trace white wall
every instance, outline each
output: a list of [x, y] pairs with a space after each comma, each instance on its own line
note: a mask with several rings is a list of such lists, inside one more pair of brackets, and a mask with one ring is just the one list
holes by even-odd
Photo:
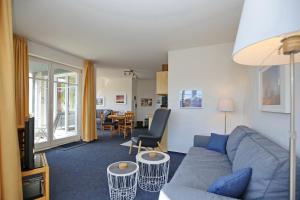
[[[137, 120], [140, 121], [144, 121], [145, 117], [149, 114], [153, 114], [156, 108], [156, 99], [158, 98], [156, 94], [156, 80], [138, 80], [137, 83]], [[153, 103], [151, 107], [142, 107], [141, 104], [141, 98], [152, 98], [153, 102], [151, 103]]]
[[[247, 85], [247, 68], [233, 63], [231, 56], [233, 44], [223, 44], [171, 51], [168, 53], [169, 75], [169, 81], [168, 85], [169, 95], [169, 108], [172, 110], [168, 124], [168, 146], [170, 151], [187, 152], [192, 145], [193, 141], [193, 136], [196, 134], [209, 135], [211, 132], [224, 133], [224, 114], [217, 111], [217, 105], [219, 97], [230, 97], [234, 99], [235, 103], [235, 111], [228, 116], [228, 132], [238, 125], [246, 123], [244, 115], [245, 111], [244, 103], [247, 91], [245, 89]], [[203, 109], [179, 109], [179, 94], [182, 89], [198, 89], [203, 91]]]
[[[249, 68], [249, 76], [251, 81], [248, 89], [249, 93], [246, 103], [247, 106], [246, 113], [250, 126], [255, 129], [282, 146], [288, 149], [289, 141], [289, 135], [288, 131], [290, 130], [289, 125], [289, 114], [274, 113], [266, 112], [262, 112], [259, 110], [258, 97], [258, 68], [254, 67]], [[300, 63], [296, 67], [296, 125], [296, 129], [299, 136], [300, 132], [300, 108], [299, 104], [300, 100]], [[300, 156], [300, 138], [298, 135], [297, 140], [297, 155]]]
[[29, 47], [29, 54], [31, 55], [38, 56], [38, 57], [61, 63], [61, 64], [70, 65], [77, 68], [82, 69], [84, 60], [83, 59], [61, 51], [56, 49], [51, 48], [32, 41], [29, 41], [28, 45]]
[[[137, 84], [138, 80], [137, 79], [133, 79], [132, 82], [132, 110], [134, 113], [135, 117], [135, 121], [136, 121], [137, 111]], [[134, 98], [135, 96], [135, 100]]]
[[[96, 97], [101, 96], [105, 97], [104, 98], [104, 106], [97, 106], [97, 108], [102, 109], [110, 109], [123, 112], [132, 110], [132, 92], [133, 88], [132, 83], [132, 79], [130, 78], [125, 77], [121, 76], [122, 73], [114, 75], [110, 75], [113, 74], [108, 69], [97, 67], [96, 70]], [[125, 104], [116, 104], [115, 101], [115, 95], [117, 95], [118, 94], [126, 94], [127, 96], [127, 103]]]

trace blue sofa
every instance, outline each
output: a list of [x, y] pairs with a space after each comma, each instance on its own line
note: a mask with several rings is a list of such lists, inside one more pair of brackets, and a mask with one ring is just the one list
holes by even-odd
[[[191, 147], [189, 151], [169, 183], [165, 185], [160, 193], [159, 200], [166, 200], [230, 200], [231, 198], [222, 196], [207, 192], [208, 187], [218, 178], [221, 176], [227, 175], [241, 168], [252, 167], [252, 176], [247, 189], [242, 199], [277, 200], [284, 200], [289, 198], [289, 155], [288, 151], [271, 141], [254, 130], [244, 126], [238, 126], [229, 136], [226, 147], [227, 155], [205, 149], [209, 141], [209, 136], [202, 136], [196, 135], [194, 138], [194, 147]], [[300, 199], [299, 193], [300, 187], [300, 163], [298, 158], [297, 165], [297, 199]]]
[[114, 110], [106, 109], [96, 109], [96, 119], [97, 129], [101, 129], [101, 114], [103, 111], [105, 120], [105, 122], [112, 122], [112, 120], [107, 118], [109, 114], [110, 115], [113, 111]]

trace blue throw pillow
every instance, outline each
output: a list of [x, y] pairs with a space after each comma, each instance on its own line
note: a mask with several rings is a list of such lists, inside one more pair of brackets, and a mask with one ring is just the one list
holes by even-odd
[[211, 133], [211, 136], [209, 142], [207, 146], [207, 149], [219, 152], [225, 154], [226, 154], [226, 146], [229, 135], [221, 135], [213, 133]]
[[226, 176], [221, 177], [214, 182], [208, 189], [208, 192], [214, 193], [220, 195], [235, 198], [241, 198], [246, 190], [252, 175], [252, 169], [250, 168], [245, 168], [235, 171], [233, 174]]

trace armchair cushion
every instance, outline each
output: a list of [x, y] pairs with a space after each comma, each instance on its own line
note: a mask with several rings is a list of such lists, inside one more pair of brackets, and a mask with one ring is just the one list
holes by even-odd
[[138, 144], [141, 140], [142, 142], [142, 146], [151, 147], [153, 148], [158, 146], [157, 143], [158, 142], [160, 141], [160, 138], [157, 138], [153, 136], [149, 135], [141, 135], [137, 137], [132, 137], [131, 140], [134, 144]]
[[133, 137], [136, 137], [140, 135], [149, 135], [149, 130], [145, 128], [140, 128], [138, 129], [133, 129], [132, 134]]

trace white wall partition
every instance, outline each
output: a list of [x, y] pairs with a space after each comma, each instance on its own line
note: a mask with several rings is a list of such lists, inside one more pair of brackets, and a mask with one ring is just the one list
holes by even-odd
[[39, 43], [33, 41], [29, 41], [29, 54], [36, 57], [42, 58], [45, 60], [54, 61], [57, 63], [63, 64], [67, 66], [71, 66], [75, 68], [82, 69], [83, 67], [83, 59], [69, 54], [56, 49], [51, 48], [47, 46], [39, 44]]
[[[122, 70], [111, 70], [98, 67], [96, 67], [96, 97], [100, 96], [104, 97], [104, 106], [97, 106], [98, 109], [110, 109], [123, 112], [130, 111], [132, 110], [133, 88], [133, 82], [131, 77], [124, 77], [123, 74]], [[116, 104], [115, 100], [115, 96], [118, 94], [126, 94], [126, 104]]]
[[[156, 108], [157, 108], [156, 101], [159, 97], [156, 94], [156, 80], [138, 80], [137, 83], [137, 120], [140, 121], [144, 121], [145, 117], [149, 114], [153, 114]], [[151, 98], [152, 100], [152, 106], [146, 106], [148, 107], [141, 106], [141, 99], [143, 98]]]
[[[248, 75], [250, 79], [250, 84], [247, 90], [247, 96], [245, 104], [246, 104], [246, 113], [245, 113], [249, 123], [249, 126], [255, 129], [260, 132], [264, 135], [287, 149], [289, 142], [289, 114], [277, 113], [266, 112], [262, 112], [259, 108], [258, 88], [259, 88], [258, 83], [258, 71], [259, 67], [250, 67]], [[297, 141], [297, 155], [300, 156], [300, 122], [299, 124], [300, 117], [300, 108], [299, 104], [296, 104], [296, 130], [298, 134]], [[300, 64], [297, 64], [296, 67], [296, 102], [299, 102], [300, 98]]]
[[[168, 55], [169, 73], [169, 82], [168, 86], [169, 94], [169, 108], [172, 110], [168, 124], [169, 135], [168, 140], [169, 150], [181, 152], [186, 152], [192, 146], [194, 134], [208, 135], [212, 132], [220, 133], [224, 133], [224, 113], [218, 112], [217, 107], [218, 101], [220, 97], [229, 97], [233, 99], [235, 104], [235, 112], [228, 114], [228, 132], [238, 125], [247, 123], [245, 119], [245, 99], [248, 92], [246, 90], [248, 82], [247, 72], [247, 68], [236, 64], [232, 61], [231, 56], [233, 44], [229, 43], [179, 50], [169, 51]], [[179, 99], [180, 91], [186, 89], [197, 89], [203, 91], [203, 109], [180, 109], [179, 104]]]

